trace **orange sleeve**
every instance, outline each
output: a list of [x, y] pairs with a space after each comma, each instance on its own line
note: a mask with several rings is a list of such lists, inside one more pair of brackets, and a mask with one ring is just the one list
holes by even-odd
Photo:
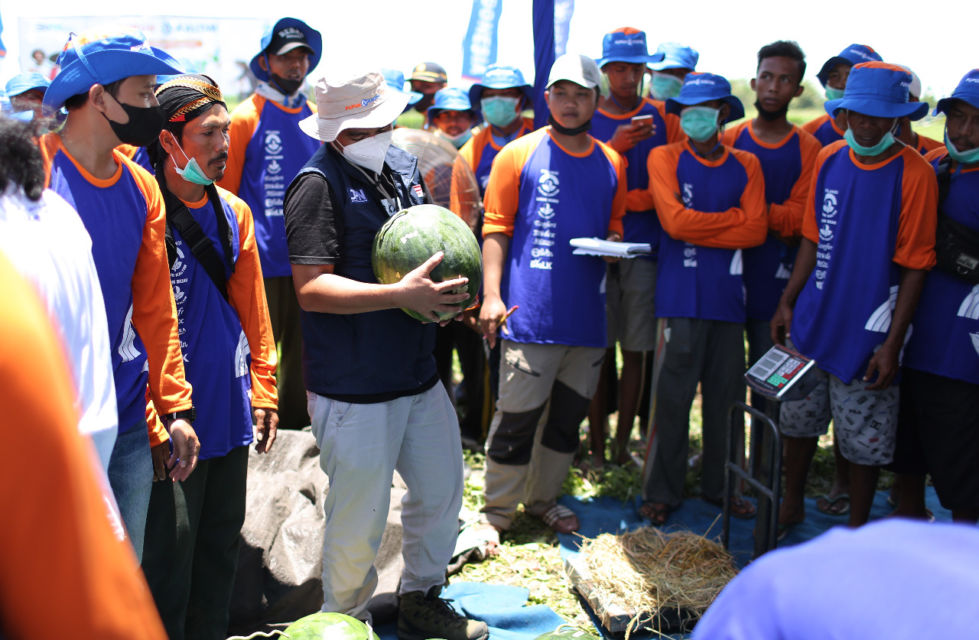
[[650, 187], [656, 210], [664, 230], [675, 239], [707, 247], [734, 249], [751, 247], [763, 243], [767, 226], [764, 208], [764, 182], [758, 162], [751, 154], [729, 149], [747, 170], [748, 181], [738, 207], [734, 207], [722, 212], [703, 212], [685, 207], [680, 197], [680, 191], [676, 175], [678, 159], [686, 147], [685, 142], [652, 149], [648, 163]]
[[515, 218], [519, 204], [519, 192], [521, 172], [531, 153], [540, 142], [542, 136], [547, 135], [546, 128], [525, 136], [504, 147], [494, 159], [484, 198], [484, 221], [482, 232], [484, 237], [492, 233], [503, 233], [508, 236], [512, 237]]
[[131, 160], [134, 157], [139, 148], [140, 147], [124, 143], [116, 147], [117, 151], [118, 150]]
[[625, 173], [627, 162], [624, 157], [617, 152], [610, 146], [596, 140], [596, 142], [616, 171], [617, 177], [616, 193], [613, 198], [612, 207], [608, 230], [611, 233], [617, 233], [621, 239], [624, 233], [622, 218], [625, 214], [627, 206], [627, 178]]
[[487, 133], [489, 128], [482, 129], [461, 147], [459, 151], [459, 155], [469, 166], [471, 170], [475, 172], [477, 166], [481, 155], [482, 149], [485, 143], [480, 143]]
[[937, 223], [938, 191], [937, 181], [934, 169], [914, 150], [905, 147], [903, 151], [905, 166], [902, 179], [902, 206], [899, 218], [897, 240], [893, 261], [903, 267], [920, 270], [929, 269], [935, 265], [935, 234]]
[[933, 163], [936, 159], [940, 160], [942, 158], [947, 154], [947, 150], [944, 145], [940, 147], [932, 150], [925, 154], [924, 158], [929, 164]]
[[[186, 379], [180, 347], [177, 314], [170, 281], [169, 268], [165, 244], [165, 211], [162, 197], [156, 180], [149, 173], [119, 153], [115, 156], [128, 167], [147, 202], [147, 219], [144, 227], [141, 247], [136, 260], [132, 284], [133, 306], [132, 322], [147, 351], [150, 395], [157, 411], [164, 414], [191, 408], [191, 386]], [[151, 447], [164, 441], [159, 434], [150, 433]]]
[[239, 230], [239, 256], [233, 273], [228, 281], [228, 295], [230, 303], [237, 313], [248, 342], [251, 356], [251, 398], [253, 407], [276, 409], [278, 404], [275, 374], [277, 366], [277, 353], [272, 331], [257, 245], [255, 239], [253, 215], [246, 203], [226, 191], [220, 194], [235, 210]]
[[790, 192], [788, 199], [781, 204], [771, 203], [769, 210], [769, 228], [785, 238], [801, 235], [802, 219], [805, 208], [816, 158], [822, 148], [818, 140], [803, 131], [797, 131], [799, 142], [801, 158], [801, 172]]
[[39, 138], [38, 143], [42, 156], [45, 174], [45, 187], [50, 186], [50, 177], [54, 156], [61, 145], [60, 136], [55, 131], [44, 135]]
[[265, 99], [257, 94], [253, 96], [235, 108], [231, 115], [231, 122], [229, 132], [230, 138], [227, 163], [223, 178], [219, 181], [218, 185], [236, 195], [240, 188], [247, 147], [259, 124], [259, 115]]
[[816, 215], [815, 196], [816, 186], [821, 169], [826, 160], [837, 152], [841, 146], [847, 146], [846, 141], [840, 140], [832, 143], [822, 148], [816, 157], [803, 213], [801, 232], [804, 237], [818, 246], [819, 242], [819, 233]]
[[944, 149], [944, 145], [943, 142], [924, 136], [919, 133], [918, 136], [918, 150], [921, 155], [925, 156], [936, 149]]
[[802, 130], [811, 135], [815, 135], [815, 133], [824, 122], [829, 119], [830, 116], [827, 113], [821, 116], [807, 122], [801, 126]]
[[70, 370], [48, 317], [32, 289], [4, 258], [0, 258], [0, 297], [9, 303], [0, 308], [0, 332], [4, 337], [0, 353], [0, 414], [17, 418], [0, 420], [0, 431], [4, 446], [30, 455], [10, 455], [0, 469], [0, 499], [6, 520], [0, 531], [0, 618], [3, 622], [3, 633], [12, 638], [82, 638], [164, 640], [166, 636], [147, 585], [128, 541], [118, 539], [106, 515], [106, 505], [96, 472], [97, 456], [89, 440], [79, 435]]
[[675, 114], [667, 113], [666, 109], [665, 102], [651, 99], [646, 99], [655, 106], [666, 124], [666, 134], [667, 144], [671, 144], [677, 142], [681, 142], [686, 138], [680, 125], [680, 118]]
[[732, 128], [727, 128], [722, 133], [719, 142], [724, 145], [732, 148], [745, 125], [750, 124], [750, 120], [747, 120], [742, 123]]

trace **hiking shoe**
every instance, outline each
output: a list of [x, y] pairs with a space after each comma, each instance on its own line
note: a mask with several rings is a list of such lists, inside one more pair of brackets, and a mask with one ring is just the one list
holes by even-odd
[[427, 640], [431, 638], [438, 638], [446, 640], [486, 640], [489, 635], [488, 627], [484, 622], [471, 620], [457, 613], [446, 600], [439, 598], [441, 586], [434, 586], [426, 594], [420, 591], [400, 594], [397, 632], [399, 640]]

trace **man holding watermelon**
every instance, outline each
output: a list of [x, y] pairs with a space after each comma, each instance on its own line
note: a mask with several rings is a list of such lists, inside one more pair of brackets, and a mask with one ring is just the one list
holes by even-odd
[[463, 484], [460, 434], [454, 408], [439, 380], [434, 362], [435, 325], [421, 323], [401, 311], [401, 307], [434, 321], [470, 296], [453, 291], [469, 282], [465, 277], [435, 283], [429, 275], [442, 259], [441, 252], [431, 256], [395, 284], [381, 285], [374, 276], [371, 257], [376, 234], [394, 212], [427, 201], [415, 157], [391, 145], [392, 124], [407, 104], [409, 95], [389, 89], [380, 73], [374, 72], [342, 82], [324, 77], [315, 84], [318, 113], [300, 122], [302, 130], [324, 143], [288, 187], [284, 206], [287, 240], [302, 320], [305, 376], [312, 430], [320, 447], [320, 462], [331, 483], [324, 507], [323, 579], [324, 609], [370, 620], [367, 604], [378, 582], [373, 564], [387, 520], [392, 474], [397, 469], [409, 489], [402, 506], [404, 569], [401, 581], [398, 632], [400, 640], [424, 640], [433, 636], [453, 640], [486, 640], [486, 624], [465, 619], [438, 597], [455, 544]]

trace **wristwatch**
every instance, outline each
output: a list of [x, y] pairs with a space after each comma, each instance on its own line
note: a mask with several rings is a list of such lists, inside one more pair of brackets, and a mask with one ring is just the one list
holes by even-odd
[[184, 420], [192, 424], [196, 416], [196, 410], [194, 406], [189, 409], [176, 411], [171, 413], [162, 415], [161, 417], [165, 425], [168, 426], [177, 420]]

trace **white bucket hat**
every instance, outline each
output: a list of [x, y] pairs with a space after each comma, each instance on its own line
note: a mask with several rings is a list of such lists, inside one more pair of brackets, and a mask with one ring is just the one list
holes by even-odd
[[389, 89], [380, 72], [372, 72], [341, 82], [334, 82], [323, 76], [315, 82], [315, 95], [318, 112], [300, 121], [299, 127], [308, 135], [324, 142], [332, 142], [341, 131], [352, 128], [379, 128], [392, 124], [408, 105], [409, 95]]

